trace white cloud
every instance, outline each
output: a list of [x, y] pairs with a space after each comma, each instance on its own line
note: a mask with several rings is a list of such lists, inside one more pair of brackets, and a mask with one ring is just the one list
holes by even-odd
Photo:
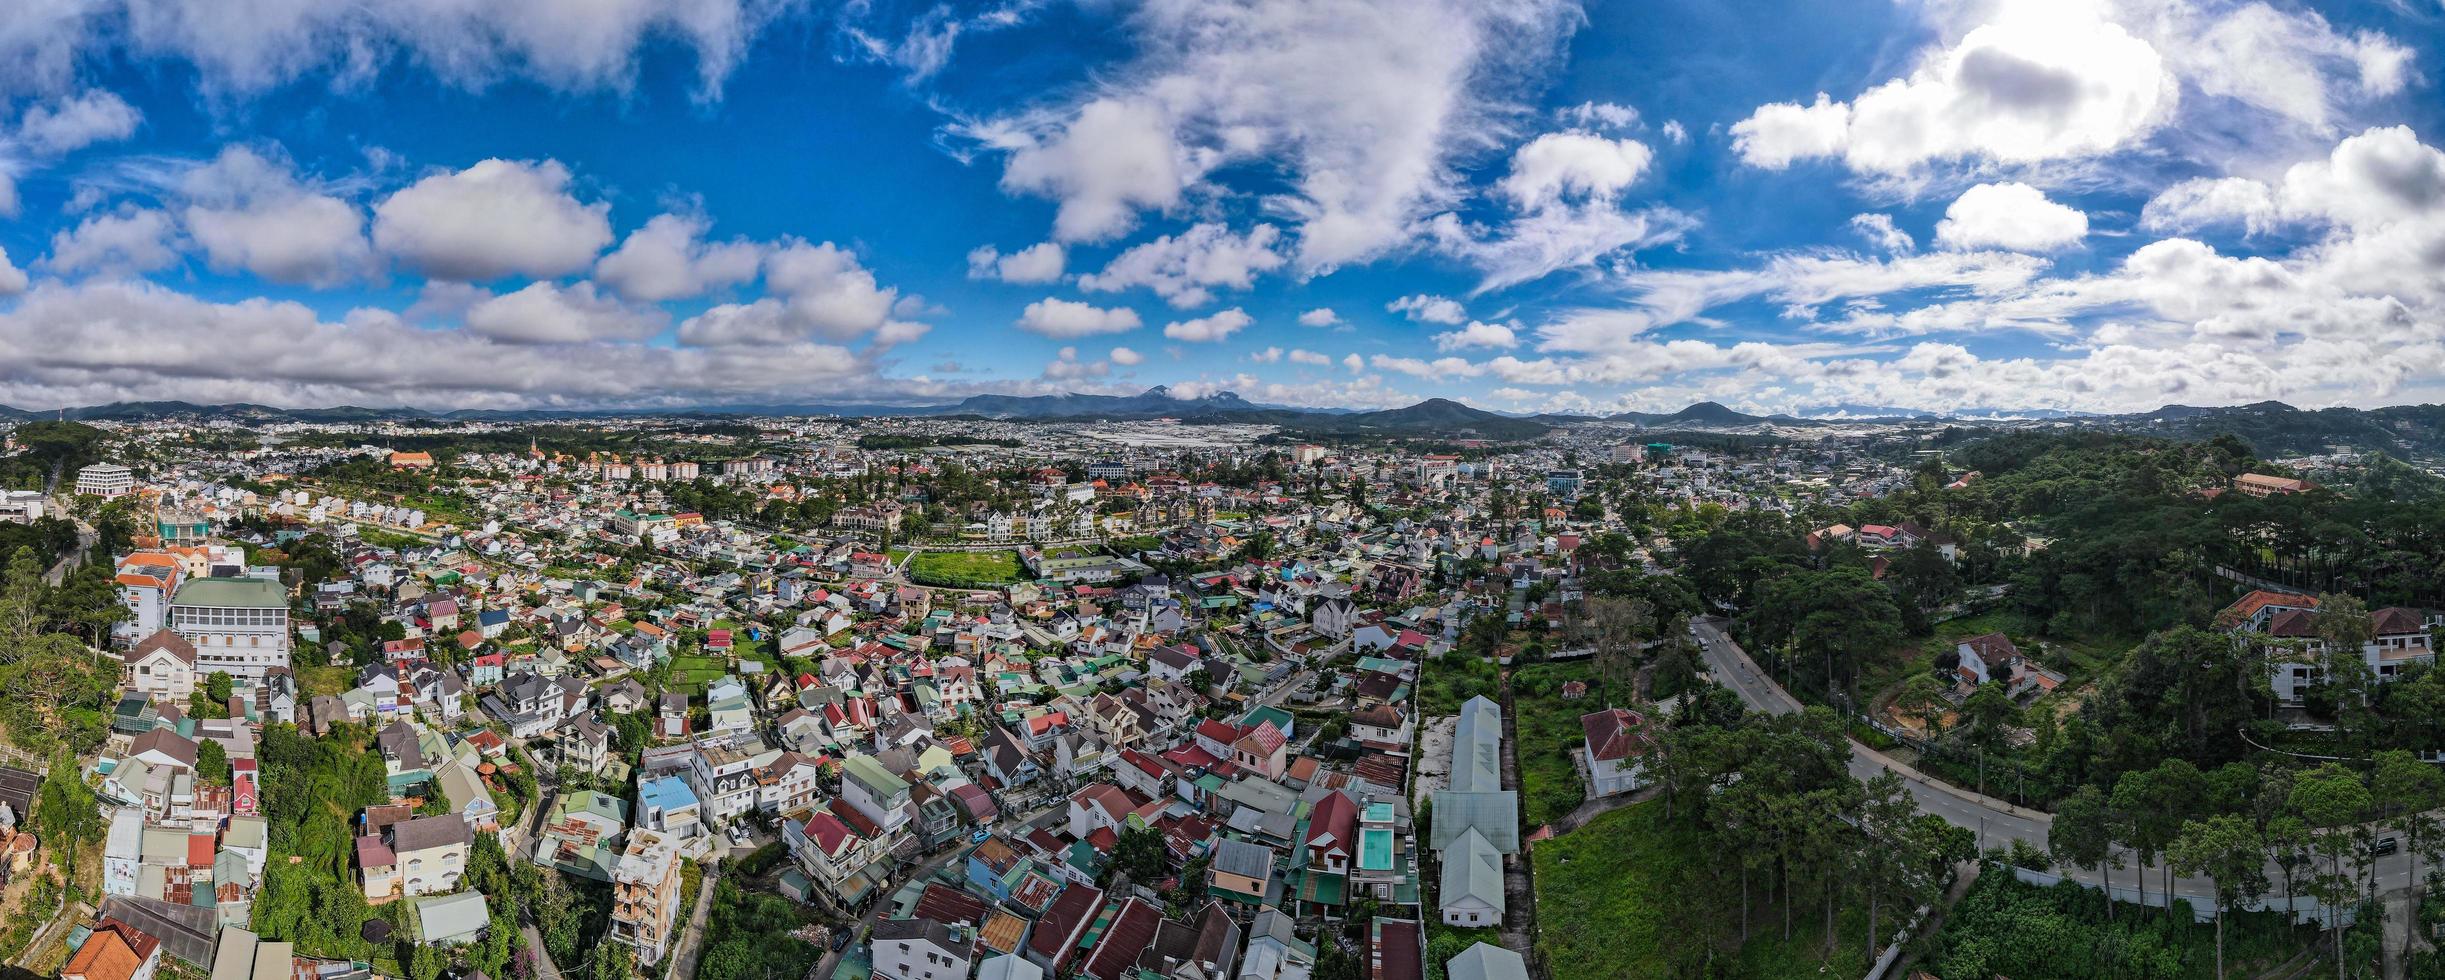
[[2111, 19], [2098, 3], [2085, 0], [2007, 0], [1991, 19], [1969, 30], [1947, 47], [1926, 52], [1911, 74], [1871, 88], [1847, 104], [1820, 96], [1813, 105], [1767, 104], [1732, 128], [1738, 153], [1751, 165], [1777, 170], [1802, 159], [1838, 156], [1855, 172], [1899, 173], [1926, 162], [1975, 157], [2010, 162], [2028, 162], [2094, 155], [2117, 149], [2161, 126], [2178, 100], [2178, 88], [2157, 50]]
[[2039, 189], [2017, 182], [1977, 184], [1962, 193], [1947, 209], [1946, 216], [1936, 227], [1936, 240], [1957, 250], [1992, 246], [2018, 251], [2047, 251], [2078, 243], [2088, 232], [2088, 217], [2081, 211], [2052, 201]]
[[1145, 359], [1142, 354], [1128, 347], [1114, 347], [1109, 351], [1108, 358], [1114, 364], [1124, 366], [1133, 366], [1141, 364]]
[[2276, 208], [2271, 189], [2260, 181], [2237, 177], [2198, 178], [2182, 181], [2163, 189], [2143, 207], [2139, 226], [2150, 231], [2190, 232], [2225, 224], [2237, 224], [2253, 234], [2265, 230], [2276, 220]]
[[1365, 369], [1365, 359], [1356, 353], [1346, 354], [1341, 363], [1352, 373], [1357, 374]]
[[1128, 308], [1099, 308], [1086, 303], [1048, 297], [1027, 305], [1016, 323], [1020, 329], [1048, 337], [1069, 338], [1126, 332], [1143, 326], [1137, 312]]
[[776, 246], [764, 260], [765, 295], [750, 304], [721, 304], [681, 323], [679, 340], [690, 345], [726, 346], [787, 343], [812, 338], [842, 342], [871, 333], [883, 344], [907, 341], [924, 332], [920, 326], [893, 317], [903, 302], [896, 289], [882, 286], [851, 252], [829, 242], [812, 244], [791, 238]]
[[182, 222], [216, 272], [243, 271], [270, 281], [328, 288], [375, 274], [378, 266], [365, 233], [366, 220], [359, 206], [300, 180], [284, 158], [265, 155], [245, 146], [228, 146], [210, 162], [190, 169], [176, 181], [187, 203], [180, 212]]
[[979, 246], [968, 254], [969, 277], [973, 279], [992, 279], [1010, 283], [1035, 284], [1054, 282], [1062, 278], [1066, 260], [1064, 247], [1056, 242], [1043, 242], [1004, 256], [992, 245]]
[[1258, 274], [1280, 268], [1288, 259], [1275, 248], [1281, 232], [1271, 224], [1258, 224], [1242, 235], [1216, 223], [1199, 223], [1176, 236], [1165, 235], [1133, 247], [1115, 257], [1101, 272], [1079, 276], [1079, 288], [1092, 292], [1113, 292], [1141, 286], [1152, 290], [1176, 308], [1191, 308], [1212, 302], [1214, 287], [1242, 290], [1252, 287]]
[[1077, 347], [1066, 345], [1057, 351], [1056, 359], [1046, 365], [1041, 378], [1048, 381], [1065, 381], [1102, 377], [1110, 374], [1111, 364], [1104, 361], [1079, 361]]
[[1414, 294], [1399, 298], [1387, 304], [1385, 309], [1389, 312], [1405, 314], [1412, 321], [1451, 325], [1457, 325], [1467, 320], [1466, 311], [1460, 303], [1445, 297], [1423, 294]]
[[49, 104], [37, 104], [26, 109], [16, 135], [35, 152], [50, 155], [62, 155], [93, 144], [121, 140], [131, 135], [142, 120], [142, 113], [113, 93], [98, 88]]
[[1320, 307], [1306, 311], [1297, 318], [1297, 322], [1303, 326], [1314, 328], [1330, 327], [1342, 322], [1336, 310]]
[[803, 0], [628, 0], [581, 3], [467, 3], [460, 0], [398, 0], [369, 4], [284, 0], [250, 3], [240, 17], [221, 7], [172, 0], [84, 0], [44, 4], [0, 27], [0, 82], [54, 91], [72, 82], [80, 65], [118, 54], [131, 59], [166, 58], [192, 65], [200, 88], [216, 97], [254, 95], [318, 72], [342, 87], [369, 84], [393, 62], [410, 62], [451, 86], [478, 91], [510, 77], [527, 78], [561, 90], [627, 90], [646, 47], [662, 43], [694, 54], [699, 97], [714, 97], [758, 33], [774, 20], [804, 8]]
[[2445, 153], [2422, 143], [2408, 126], [2374, 128], [2340, 141], [2326, 160], [2299, 163], [2286, 172], [2281, 189], [2282, 208], [2286, 213], [2325, 219], [2359, 229], [2389, 224], [2410, 216], [2435, 214], [2445, 209]]
[[711, 223], [700, 215], [663, 213], [629, 234], [619, 247], [595, 263], [594, 278], [620, 295], [634, 301], [651, 302], [690, 298], [753, 279], [764, 259], [764, 249], [742, 238], [718, 243], [704, 240]]
[[866, 391], [887, 399], [925, 389], [912, 382], [878, 383], [868, 363], [842, 347], [804, 343], [767, 347], [699, 349], [607, 342], [567, 345], [510, 345], [469, 330], [420, 328], [382, 310], [361, 309], [327, 320], [303, 304], [261, 299], [213, 303], [142, 280], [37, 283], [0, 317], [0, 403], [47, 406], [93, 404], [131, 398], [183, 399], [207, 403], [242, 401], [295, 406], [407, 404], [443, 408], [587, 407], [604, 405], [686, 406], [803, 396], [809, 385]]
[[1278, 346], [1272, 346], [1249, 354], [1249, 360], [1259, 363], [1277, 363], [1281, 361], [1284, 355], [1284, 349]]
[[1612, 199], [1646, 172], [1654, 156], [1648, 146], [1631, 139], [1610, 139], [1587, 132], [1546, 133], [1518, 149], [1512, 158], [1510, 171], [1496, 186], [1521, 210], [1533, 210], [1557, 204], [1570, 197]]
[[1166, 324], [1163, 332], [1167, 338], [1189, 342], [1219, 342], [1253, 323], [1253, 318], [1238, 308], [1230, 308], [1203, 317]]
[[10, 260], [4, 249], [0, 249], [0, 296], [14, 296], [25, 291], [29, 283], [28, 275]]
[[1559, 111], [1558, 116], [1580, 127], [1602, 127], [1621, 129], [1635, 125], [1640, 117], [1636, 108], [1607, 102], [1588, 101]]
[[2120, 15], [2162, 52], [2173, 70], [2208, 96], [2229, 98], [2324, 133], [2354, 104], [2397, 93], [2405, 85], [2412, 50], [2373, 30], [2339, 34], [2314, 9], [2282, 10], [2263, 2], [2234, 3], [2223, 0], [2156, 0], [2130, 4]]
[[1476, 377], [1485, 373], [1485, 368], [1457, 357], [1445, 357], [1430, 361], [1417, 358], [1392, 356], [1379, 354], [1370, 358], [1368, 363], [1377, 370], [1390, 371], [1424, 379], [1440, 379]]
[[1303, 349], [1294, 348], [1286, 354], [1291, 363], [1315, 366], [1330, 366], [1333, 362], [1329, 355]]
[[59, 274], [87, 273], [108, 276], [136, 275], [166, 268], [178, 263], [177, 230], [169, 215], [160, 210], [125, 207], [119, 211], [89, 216], [72, 229], [62, 229], [54, 234], [46, 266]]
[[1465, 223], [1454, 213], [1439, 215], [1426, 226], [1439, 248], [1477, 266], [1486, 273], [1474, 294], [1537, 279], [1563, 269], [1589, 265], [1624, 249], [1636, 250], [1676, 238], [1695, 224], [1689, 217], [1663, 207], [1634, 213], [1621, 209], [1621, 194], [1649, 168], [1653, 151], [1635, 140], [1606, 138], [1584, 130], [1543, 134], [1515, 151], [1508, 174], [1494, 187], [1515, 213], [1505, 224], [1490, 228]]
[[552, 278], [586, 269], [611, 238], [606, 203], [584, 204], [567, 192], [572, 177], [568, 169], [553, 159], [534, 163], [487, 158], [465, 170], [428, 176], [390, 196], [374, 209], [373, 241], [377, 247], [433, 278], [485, 281], [515, 275]]
[[504, 295], [488, 298], [474, 305], [465, 315], [466, 328], [478, 334], [512, 343], [577, 343], [596, 340], [644, 340], [657, 335], [668, 325], [669, 316], [659, 309], [630, 307], [608, 296], [599, 296], [593, 283], [581, 282], [564, 289], [547, 282], [538, 282]]
[[1849, 221], [1850, 228], [1881, 250], [1898, 255], [1908, 254], [1914, 250], [1916, 243], [1911, 235], [1897, 227], [1889, 213], [1864, 213], [1855, 215]]
[[1006, 155], [1005, 189], [1056, 199], [1055, 237], [1064, 241], [1103, 241], [1133, 228], [1141, 211], [1172, 211], [1213, 172], [1239, 162], [1262, 161], [1286, 174], [1289, 190], [1267, 199], [1272, 211], [1294, 218], [1297, 265], [1312, 274], [1382, 255], [1402, 242], [1417, 217], [1455, 198], [1459, 182], [1448, 166], [1455, 151], [1472, 147], [1511, 111], [1523, 82], [1552, 63], [1582, 15], [1567, 0], [1518, 0], [1497, 5], [1468, 0], [1266, 0], [1221, 4], [1195, 0], [1154, 0], [1136, 7], [1126, 20], [1139, 52], [1133, 61], [1104, 72], [1071, 101], [960, 126], [960, 133]]
[[1506, 325], [1473, 321], [1461, 330], [1437, 334], [1433, 339], [1438, 351], [1449, 351], [1476, 348], [1490, 348], [1507, 349], [1517, 346], [1518, 341], [1513, 329]]

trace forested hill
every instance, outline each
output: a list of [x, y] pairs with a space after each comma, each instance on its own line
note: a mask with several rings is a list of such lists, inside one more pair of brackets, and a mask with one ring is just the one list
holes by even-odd
[[2273, 401], [2226, 408], [2198, 408], [2170, 405], [2151, 413], [2098, 419], [2097, 424], [2187, 439], [2205, 439], [2228, 433], [2247, 442], [2260, 456], [2271, 458], [2320, 454], [2339, 449], [2354, 452], [2381, 452], [2408, 459], [2445, 455], [2445, 405], [2414, 405], [2369, 409], [2335, 408], [2310, 411]]

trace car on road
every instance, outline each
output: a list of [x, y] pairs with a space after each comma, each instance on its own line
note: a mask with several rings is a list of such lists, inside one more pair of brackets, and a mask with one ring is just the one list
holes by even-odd
[[2368, 847], [2369, 852], [2372, 857], [2379, 857], [2393, 854], [2398, 852], [2400, 848], [2400, 841], [2398, 837], [2386, 836], [2373, 841]]

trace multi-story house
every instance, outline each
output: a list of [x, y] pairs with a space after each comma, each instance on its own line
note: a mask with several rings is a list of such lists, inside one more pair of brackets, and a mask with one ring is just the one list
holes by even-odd
[[122, 602], [130, 613], [129, 618], [113, 625], [113, 638], [124, 644], [141, 640], [168, 626], [170, 600], [187, 577], [185, 565], [176, 555], [159, 551], [137, 551], [126, 556], [117, 563], [115, 580]]
[[842, 762], [841, 800], [877, 826], [886, 837], [897, 834], [907, 827], [914, 815], [909, 783], [889, 771], [873, 757], [861, 753], [847, 756]]
[[614, 903], [610, 939], [634, 946], [638, 963], [649, 966], [659, 962], [669, 948], [681, 895], [680, 857], [675, 841], [651, 830], [638, 829], [631, 832], [612, 873]]
[[125, 686], [130, 690], [160, 700], [184, 703], [198, 687], [197, 654], [193, 645], [175, 633], [163, 628], [139, 642], [126, 656]]

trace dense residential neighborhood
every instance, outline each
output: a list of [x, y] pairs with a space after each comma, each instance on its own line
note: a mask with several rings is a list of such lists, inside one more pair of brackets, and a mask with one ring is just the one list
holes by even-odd
[[[1172, 424], [814, 419], [454, 425], [284, 424], [251, 448], [192, 451], [194, 434], [236, 435], [229, 423], [23, 424], [8, 440], [20, 456], [69, 451], [78, 479], [17, 528], [74, 532], [25, 540], [7, 586], [57, 651], [19, 657], [10, 698], [47, 676], [58, 699], [9, 711], [10, 908], [20, 955], [70, 974], [394, 976], [499, 975], [1300, 980], [1671, 975], [1697, 958], [1795, 956], [1848, 971], [1907, 957], [1940, 969], [1966, 953], [1914, 911], [2060, 880], [2132, 903], [2241, 915], [2285, 890], [2233, 891], [2168, 838], [2139, 837], [2136, 793], [2271, 779], [2246, 762], [2114, 761], [2096, 741], [2136, 704], [2139, 665], [2187, 656], [2258, 704], [2229, 719], [2217, 754], [2312, 759], [2316, 747], [2401, 745], [2424, 774], [2445, 755], [2389, 721], [2397, 690], [2428, 690], [2440, 617], [2399, 586], [2310, 576], [2240, 552], [2188, 606], [2170, 606], [2121, 667], [2085, 608], [2038, 596], [2070, 586], [2055, 558], [2090, 541], [1988, 495], [2087, 448], [2024, 432], [1929, 452], [1951, 429], [1867, 426], [1809, 440], [1591, 425], [1424, 454], [1399, 442], [1275, 446]], [[2189, 443], [2197, 471], [2153, 492], [2189, 513], [2331, 496], [2227, 494], [2254, 475]], [[2353, 925], [2359, 902], [2313, 886], [2288, 893], [2300, 945]], [[1768, 804], [1842, 832], [1811, 855], [1743, 809]], [[1688, 920], [1726, 893], [1671, 878], [1674, 864], [1716, 868], [1733, 885], [1729, 919]], [[2105, 861], [2064, 831], [2100, 800]], [[2429, 847], [2395, 839], [2364, 862], [2377, 886], [2396, 851]], [[1830, 922], [1779, 941], [1792, 910]], [[2126, 772], [2101, 792], [2073, 767]]]

